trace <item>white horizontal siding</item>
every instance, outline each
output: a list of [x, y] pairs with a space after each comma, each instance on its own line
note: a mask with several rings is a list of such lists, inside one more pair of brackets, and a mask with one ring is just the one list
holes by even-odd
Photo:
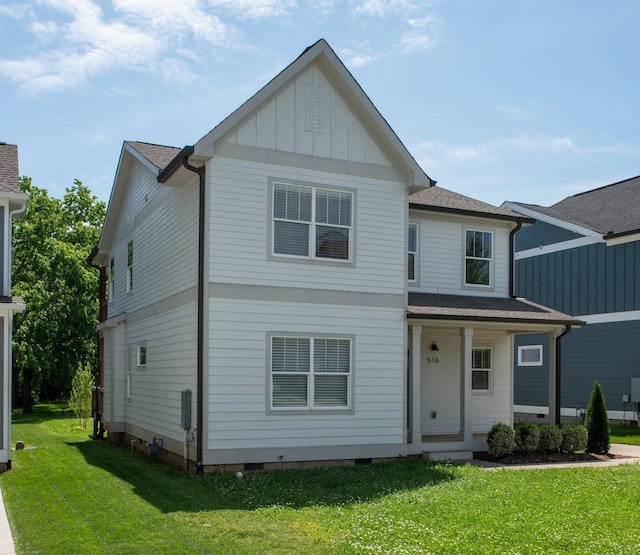
[[[115, 256], [115, 298], [109, 305], [109, 316], [125, 312], [129, 313], [196, 285], [197, 281], [198, 225], [198, 187], [196, 178], [180, 188], [170, 188], [157, 183], [154, 176], [138, 162], [134, 162], [131, 179], [127, 189], [126, 214], [127, 220], [121, 218], [110, 256]], [[127, 293], [127, 249], [129, 241], [133, 241], [133, 259], [134, 283], [132, 292]]]
[[[214, 282], [304, 287], [403, 294], [405, 289], [405, 220], [407, 198], [404, 185], [396, 182], [347, 176], [237, 160], [216, 158], [209, 171], [211, 223], [210, 228], [210, 279]], [[324, 264], [320, 263], [308, 264], [271, 259], [268, 228], [271, 224], [269, 200], [269, 178], [300, 181], [313, 184], [356, 190], [354, 215], [355, 265]]]
[[[244, 448], [352, 445], [402, 443], [404, 436], [404, 335], [405, 319], [403, 310], [307, 305], [290, 303], [254, 302], [215, 299], [210, 302], [211, 312], [209, 361], [210, 367], [208, 402], [210, 449], [240, 449]], [[267, 414], [268, 332], [294, 332], [311, 336], [325, 333], [355, 336], [354, 399], [354, 414]]]
[[[254, 147], [376, 165], [389, 167], [391, 164], [373, 137], [365, 128], [317, 66], [312, 66], [302, 73], [291, 83], [263, 105], [257, 112], [247, 118], [226, 140], [230, 143]], [[308, 84], [318, 88], [321, 96], [320, 132], [307, 130], [306, 121], [306, 97]]]
[[[409, 221], [418, 224], [419, 235], [418, 248], [418, 282], [409, 284], [409, 290], [431, 293], [505, 297], [509, 295], [509, 225], [493, 220], [411, 211]], [[464, 287], [464, 235], [466, 229], [470, 229], [493, 232], [494, 245], [492, 267], [494, 287], [489, 290], [481, 287]]]
[[[175, 310], [169, 311], [128, 325], [126, 343], [129, 352], [128, 369], [131, 373], [131, 398], [125, 401], [126, 420], [127, 424], [147, 431], [149, 435], [181, 441], [185, 435], [181, 427], [181, 390], [192, 389], [192, 423], [195, 428], [196, 408], [196, 366], [197, 356], [196, 329], [197, 323], [195, 302]], [[147, 368], [137, 368], [137, 343], [146, 340], [147, 350]]]

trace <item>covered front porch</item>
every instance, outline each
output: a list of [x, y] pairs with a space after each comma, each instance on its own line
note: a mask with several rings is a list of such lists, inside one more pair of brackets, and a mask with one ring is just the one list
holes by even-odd
[[436, 459], [451, 459], [470, 458], [473, 451], [485, 451], [488, 432], [496, 421], [513, 425], [513, 400], [514, 366], [513, 338], [516, 334], [546, 332], [549, 338], [549, 403], [554, 415], [558, 397], [559, 371], [556, 354], [559, 339], [573, 325], [582, 325], [577, 319], [519, 299], [423, 294], [409, 294], [410, 303], [407, 316], [407, 340], [409, 355], [407, 390], [407, 446], [410, 453]]

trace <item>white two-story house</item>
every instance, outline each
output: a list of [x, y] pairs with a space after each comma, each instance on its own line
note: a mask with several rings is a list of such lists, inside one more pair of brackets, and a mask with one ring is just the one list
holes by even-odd
[[425, 174], [327, 43], [321, 39], [194, 145], [180, 149], [144, 143], [124, 142], [102, 236], [93, 260], [107, 276], [107, 313], [100, 325], [104, 394], [102, 421], [111, 438], [194, 461], [196, 468], [267, 468], [309, 461], [377, 459], [423, 453], [447, 457], [483, 447], [484, 435], [496, 420], [511, 421], [512, 377], [510, 353], [512, 333], [531, 330], [559, 335], [565, 326], [579, 324], [571, 317], [509, 297], [511, 233], [525, 218], [442, 190]]
[[12, 220], [25, 212], [29, 195], [20, 191], [19, 180], [18, 149], [16, 145], [0, 142], [0, 471], [11, 469], [11, 463], [12, 359], [11, 353], [13, 313], [21, 311], [25, 308], [22, 298], [12, 297], [11, 290], [12, 242]]

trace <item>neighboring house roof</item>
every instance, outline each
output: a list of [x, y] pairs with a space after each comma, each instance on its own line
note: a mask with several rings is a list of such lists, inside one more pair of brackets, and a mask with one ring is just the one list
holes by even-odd
[[126, 141], [126, 143], [133, 147], [138, 152], [160, 170], [162, 170], [174, 159], [181, 149], [179, 148], [161, 145], [143, 142], [131, 141]]
[[503, 298], [437, 294], [425, 293], [413, 293], [409, 292], [408, 301], [407, 317], [421, 319], [495, 321], [504, 322], [565, 325], [579, 326], [586, 325], [583, 321], [568, 315], [520, 298]]
[[349, 71], [324, 39], [321, 39], [304, 50], [302, 54], [261, 89], [227, 117], [196, 143], [193, 150], [186, 148], [166, 169], [158, 179], [162, 182], [166, 182], [181, 165], [181, 158], [194, 154], [205, 158], [213, 156], [215, 143], [255, 111], [262, 106], [313, 63], [318, 63], [327, 74], [333, 77], [341, 84], [343, 94], [359, 107], [359, 116], [376, 129], [377, 139], [394, 152], [394, 156], [403, 166], [409, 177], [408, 184], [415, 190], [435, 185], [435, 181], [430, 178], [418, 164], [374, 105]]
[[441, 212], [454, 213], [465, 215], [477, 216], [494, 219], [498, 219], [510, 221], [533, 221], [510, 209], [497, 207], [438, 186], [434, 186], [413, 194], [409, 198], [409, 207], [412, 209]]
[[20, 193], [19, 180], [18, 155], [18, 149], [16, 145], [0, 142], [0, 192], [16, 193]]
[[506, 203], [517, 210], [517, 206], [563, 221], [580, 226], [596, 232], [606, 238], [612, 238], [631, 234], [640, 233], [640, 176], [632, 178], [568, 197], [549, 207], [513, 202]]

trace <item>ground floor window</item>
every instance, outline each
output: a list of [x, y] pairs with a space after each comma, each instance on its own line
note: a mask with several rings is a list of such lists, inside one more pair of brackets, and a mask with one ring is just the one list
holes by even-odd
[[271, 409], [341, 409], [350, 408], [350, 396], [352, 380], [352, 342], [351, 338], [271, 336], [270, 345]]
[[543, 360], [542, 356], [543, 352], [543, 348], [542, 345], [527, 345], [518, 347], [518, 366], [542, 366]]
[[491, 387], [492, 355], [492, 348], [474, 348], [472, 351], [472, 390], [477, 391], [490, 391]]

